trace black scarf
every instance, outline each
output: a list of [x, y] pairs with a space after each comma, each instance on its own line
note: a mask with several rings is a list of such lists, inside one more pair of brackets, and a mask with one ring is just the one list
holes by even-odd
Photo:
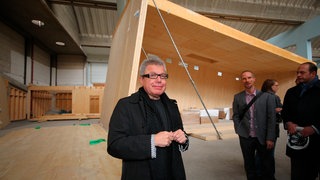
[[300, 93], [300, 97], [309, 89], [313, 87], [318, 81], [318, 75], [316, 75], [316, 77], [310, 82], [306, 84], [302, 83], [301, 82], [300, 86], [302, 89]]
[[[152, 172], [153, 179], [172, 179], [172, 158], [173, 152], [172, 148], [173, 144], [172, 144], [168, 147], [157, 147], [157, 151], [156, 153], [157, 157], [154, 159], [150, 160], [150, 164]], [[156, 134], [161, 131], [164, 131], [164, 125], [158, 110], [157, 109], [154, 103], [149, 97], [148, 95], [143, 88], [140, 88], [139, 91], [140, 96], [143, 102], [146, 115], [145, 114], [148, 133], [152, 134]], [[161, 95], [160, 99], [164, 106], [164, 107], [168, 121], [171, 122], [168, 113], [167, 105], [166, 104], [169, 99], [166, 95]]]

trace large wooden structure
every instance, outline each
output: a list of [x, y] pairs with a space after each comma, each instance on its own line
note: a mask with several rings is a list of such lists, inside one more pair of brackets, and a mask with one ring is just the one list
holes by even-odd
[[[100, 87], [72, 86], [28, 86], [27, 107], [27, 119], [40, 118], [50, 112], [58, 110], [60, 112], [78, 115], [79, 114], [84, 115], [97, 114], [96, 118], [100, 118], [101, 107], [103, 96], [104, 87], [98, 86]], [[63, 119], [73, 119], [67, 116]], [[82, 119], [82, 117], [74, 117], [77, 119]], [[58, 118], [53, 117], [57, 120]]]
[[[235, 80], [243, 70], [250, 69], [256, 73], [258, 80], [258, 86], [266, 78], [276, 78], [284, 88], [279, 91], [282, 97], [287, 87], [294, 85], [295, 71], [299, 63], [309, 61], [304, 58], [234, 29], [208, 18], [165, 0], [155, 0], [156, 6], [152, 0], [146, 0], [136, 1], [130, 0], [127, 4], [114, 34], [109, 61], [108, 72], [106, 81], [109, 86], [105, 89], [102, 116], [102, 121], [105, 127], [107, 127], [111, 113], [115, 105], [119, 98], [130, 95], [138, 88], [137, 83], [138, 69], [140, 61], [146, 58], [142, 52], [142, 48], [148, 53], [157, 55], [167, 62], [167, 67], [169, 75], [167, 92], [171, 98], [176, 98], [181, 109], [192, 107], [202, 108], [200, 102], [191, 85], [183, 67], [179, 66], [179, 58], [157, 11], [158, 7], [184, 60], [188, 64], [188, 68], [198, 88], [209, 108], [216, 107], [230, 107], [233, 99], [233, 94], [242, 89], [241, 83]], [[217, 76], [217, 72], [222, 72], [223, 76]]]

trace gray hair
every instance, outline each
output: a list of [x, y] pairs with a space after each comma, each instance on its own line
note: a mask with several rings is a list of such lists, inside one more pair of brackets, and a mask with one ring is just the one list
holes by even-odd
[[140, 70], [139, 71], [141, 77], [145, 72], [146, 67], [149, 65], [156, 65], [163, 66], [166, 73], [167, 69], [166, 71], [166, 65], [163, 60], [161, 60], [158, 56], [149, 54], [147, 58], [148, 59], [144, 59], [140, 66]]

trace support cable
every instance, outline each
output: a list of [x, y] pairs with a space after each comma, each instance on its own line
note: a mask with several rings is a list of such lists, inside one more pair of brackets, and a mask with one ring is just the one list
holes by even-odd
[[153, 0], [153, 2], [160, 17], [167, 32], [176, 51], [183, 66], [186, 71], [187, 74], [198, 96], [209, 118], [217, 134], [219, 140], [222, 140], [222, 138], [215, 125], [204, 103], [194, 82], [191, 76], [183, 59], [176, 45], [175, 41], [174, 41], [172, 36], [162, 15], [155, 1], [156, 0]]

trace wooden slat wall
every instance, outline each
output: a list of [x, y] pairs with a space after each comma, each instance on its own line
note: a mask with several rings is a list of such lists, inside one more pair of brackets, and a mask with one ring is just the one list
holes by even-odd
[[10, 122], [9, 115], [8, 97], [8, 82], [4, 80], [2, 76], [0, 76], [0, 129], [4, 128]]
[[51, 109], [52, 95], [48, 91], [44, 91], [38, 90], [40, 91], [32, 91], [31, 94], [31, 115], [32, 118], [37, 118], [42, 116], [46, 114], [45, 113]]
[[28, 90], [30, 95], [30, 108], [28, 111], [28, 119], [35, 118], [45, 115], [47, 111], [54, 110], [64, 110], [73, 114], [87, 114], [94, 113], [99, 114], [101, 111], [103, 95], [104, 90], [104, 86], [91, 87], [81, 86], [30, 86]]
[[9, 87], [10, 92], [9, 101], [9, 107], [10, 121], [22, 120], [26, 119], [26, 102], [27, 92], [24, 91], [20, 89], [13, 87]]
[[71, 112], [72, 110], [72, 93], [57, 93], [56, 96], [56, 108], [60, 110], [64, 110], [68, 112]]

